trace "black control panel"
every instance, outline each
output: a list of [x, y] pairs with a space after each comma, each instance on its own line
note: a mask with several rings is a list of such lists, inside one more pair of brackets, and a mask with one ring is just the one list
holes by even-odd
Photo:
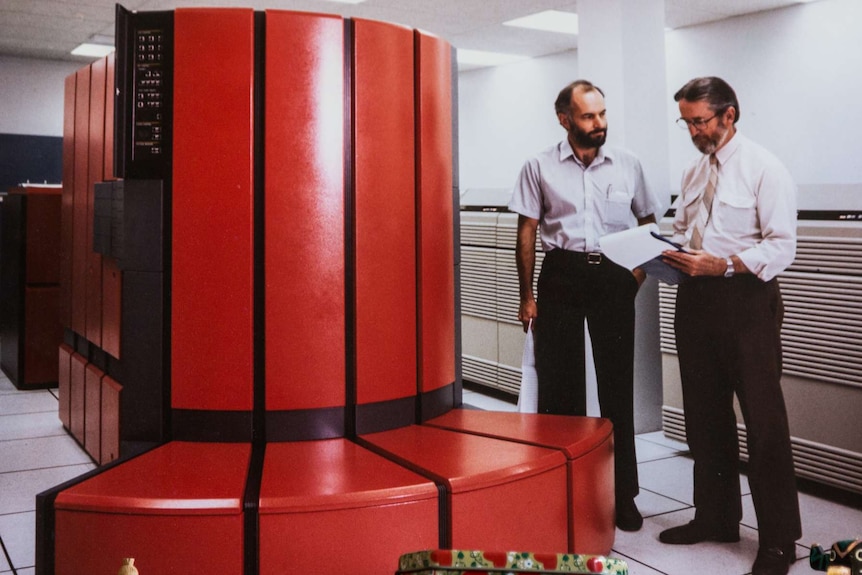
[[134, 134], [132, 155], [133, 159], [159, 157], [165, 153], [164, 143], [165, 125], [165, 104], [167, 100], [165, 76], [165, 35], [162, 29], [138, 30], [135, 35], [134, 112]]
[[171, 159], [173, 33], [173, 12], [131, 12], [117, 5], [116, 35], [117, 39], [115, 122], [115, 176], [123, 178], [169, 178]]

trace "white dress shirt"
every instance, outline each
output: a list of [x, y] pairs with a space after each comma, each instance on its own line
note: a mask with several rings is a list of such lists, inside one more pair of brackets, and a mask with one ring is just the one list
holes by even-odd
[[[718, 163], [718, 180], [710, 218], [704, 231], [702, 247], [707, 253], [724, 258], [737, 255], [751, 272], [764, 281], [769, 281], [788, 267], [794, 261], [796, 246], [796, 186], [787, 170], [775, 156], [737, 131], [731, 139], [716, 152]], [[683, 173], [680, 197], [674, 221], [674, 241], [687, 246], [694, 228], [700, 199], [705, 190], [710, 170], [708, 155], [704, 155]]]
[[640, 162], [633, 154], [624, 150], [603, 145], [593, 161], [587, 168], [575, 155], [567, 139], [528, 160], [523, 166], [508, 206], [511, 211], [539, 221], [541, 241], [545, 252], [555, 248], [585, 252], [600, 251], [599, 239], [606, 234], [627, 229], [636, 225], [636, 219], [660, 213], [661, 203], [647, 187]]

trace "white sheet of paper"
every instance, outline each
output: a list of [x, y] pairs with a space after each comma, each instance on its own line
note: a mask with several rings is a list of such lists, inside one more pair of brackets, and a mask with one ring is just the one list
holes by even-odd
[[630, 270], [658, 256], [667, 249], [672, 249], [669, 244], [651, 236], [651, 232], [659, 233], [659, 229], [656, 223], [652, 223], [600, 237], [600, 245], [603, 253], [614, 262]]

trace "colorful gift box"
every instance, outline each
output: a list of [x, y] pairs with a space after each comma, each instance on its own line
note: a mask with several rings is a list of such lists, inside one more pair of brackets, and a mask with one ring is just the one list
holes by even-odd
[[628, 575], [627, 565], [624, 561], [597, 555], [562, 554], [452, 550], [442, 550], [438, 549], [415, 552], [402, 555], [399, 560], [399, 568], [395, 575], [413, 574], [418, 575], [496, 574], [501, 573], [511, 574], [522, 573], [550, 573]]

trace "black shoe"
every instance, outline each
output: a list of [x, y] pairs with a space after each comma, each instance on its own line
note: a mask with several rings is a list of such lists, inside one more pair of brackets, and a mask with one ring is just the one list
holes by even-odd
[[660, 541], [667, 544], [684, 545], [688, 545], [706, 541], [725, 542], [737, 542], [740, 540], [738, 527], [719, 529], [695, 520], [683, 525], [668, 529], [661, 532], [659, 536]]
[[790, 565], [796, 560], [795, 551], [795, 544], [775, 547], [760, 547], [752, 569], [752, 575], [787, 575]]
[[616, 526], [621, 530], [630, 532], [637, 531], [643, 526], [643, 518], [636, 505], [633, 499], [621, 501], [616, 503]]

